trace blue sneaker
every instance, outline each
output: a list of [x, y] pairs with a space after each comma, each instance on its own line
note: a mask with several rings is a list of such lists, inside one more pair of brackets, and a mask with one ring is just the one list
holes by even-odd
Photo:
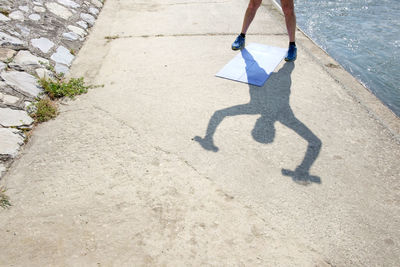
[[295, 45], [290, 45], [288, 51], [286, 58], [285, 56], [285, 61], [289, 62], [294, 61], [296, 60], [297, 56], [297, 49]]
[[238, 36], [234, 42], [232, 44], [232, 50], [236, 50], [243, 49], [245, 45], [245, 38], [240, 35], [238, 35]]

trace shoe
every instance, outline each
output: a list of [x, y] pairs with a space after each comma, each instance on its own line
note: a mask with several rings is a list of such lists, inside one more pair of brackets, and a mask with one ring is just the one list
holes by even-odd
[[288, 51], [286, 58], [285, 56], [285, 61], [289, 62], [294, 61], [296, 60], [297, 56], [297, 49], [295, 45], [290, 45]]
[[232, 44], [232, 50], [236, 50], [243, 49], [245, 45], [245, 38], [240, 35], [238, 35], [238, 36], [234, 42]]

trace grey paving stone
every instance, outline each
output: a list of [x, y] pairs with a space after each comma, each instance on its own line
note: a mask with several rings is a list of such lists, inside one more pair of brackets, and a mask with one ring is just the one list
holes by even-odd
[[0, 21], [5, 21], [3, 22], [7, 21], [10, 21], [11, 19], [1, 13], [0, 14]]
[[4, 127], [15, 127], [27, 125], [28, 126], [32, 124], [33, 123], [33, 119], [29, 116], [27, 112], [23, 110], [16, 110], [9, 108], [0, 108], [0, 125]]
[[[33, 68], [41, 67], [41, 66], [49, 64], [49, 62], [46, 58], [38, 57], [32, 54], [27, 50], [20, 50], [9, 65], [12, 67], [21, 69], [25, 69], [35, 67]], [[42, 65], [41, 62], [43, 63]]]
[[90, 8], [89, 9], [89, 13], [90, 13], [95, 16], [97, 16], [99, 14], [99, 10], [96, 8], [92, 7]]
[[56, 53], [54, 53], [51, 57], [51, 59], [58, 63], [64, 64], [65, 65], [70, 66], [74, 57], [70, 52], [68, 49], [63, 46], [59, 46], [57, 49]]
[[77, 24], [83, 28], [86, 29], [88, 28], [88, 23], [84, 21], [78, 21]]
[[0, 61], [0, 72], [4, 70], [5, 68], [6, 70], [7, 65], [4, 63]]
[[18, 102], [19, 100], [19, 98], [11, 95], [5, 94], [4, 94], [0, 92], [0, 100], [5, 103], [8, 104], [14, 104]]
[[41, 37], [37, 39], [32, 39], [31, 42], [32, 46], [33, 46], [39, 49], [44, 53], [48, 53], [50, 49], [54, 46], [54, 43], [50, 40], [47, 38]]
[[82, 28], [71, 25], [70, 24], [67, 28], [71, 31], [77, 34], [82, 37], [86, 36], [87, 32], [84, 30]]
[[64, 34], [62, 36], [66, 39], [72, 41], [78, 40], [80, 36], [77, 33], [73, 32], [70, 32], [66, 33], [62, 33]]
[[5, 61], [13, 57], [14, 57], [14, 55], [18, 52], [12, 49], [6, 48], [0, 48], [0, 59], [1, 61]]
[[5, 83], [11, 86], [18, 91], [23, 94], [32, 97], [37, 97], [42, 91], [42, 89], [37, 85], [37, 81], [35, 77], [25, 72], [13, 71], [6, 72], [4, 71], [0, 74], [1, 78], [5, 81]]
[[75, 2], [71, 0], [58, 0], [58, 4], [59, 3], [65, 6], [73, 8], [78, 8], [79, 6], [80, 5]]
[[56, 63], [55, 68], [56, 73], [61, 74], [61, 73], [66, 74], [70, 73], [69, 72], [69, 67], [61, 63]]
[[95, 5], [97, 8], [100, 8], [104, 5], [98, 0], [91, 0], [91, 3]]
[[47, 10], [43, 7], [39, 6], [36, 6], [32, 9], [36, 12], [42, 13], [46, 11]]
[[91, 26], [93, 26], [95, 21], [95, 17], [94, 17], [91, 15], [86, 13], [82, 13], [81, 16], [80, 16], [82, 20], [86, 22]]
[[32, 14], [28, 16], [28, 18], [34, 21], [37, 21], [41, 19], [41, 16], [38, 14]]
[[5, 172], [6, 172], [6, 168], [4, 164], [0, 163], [0, 179]]
[[[5, 128], [0, 128], [0, 155], [4, 155], [13, 158], [17, 155], [20, 148], [20, 146], [24, 144], [24, 139], [18, 134], [14, 133], [11, 129]], [[0, 165], [0, 172], [1, 172], [5, 171], [5, 167]]]
[[25, 12], [29, 12], [29, 6], [25, 5], [26, 6], [19, 6], [19, 9]]
[[23, 12], [18, 10], [18, 11], [11, 12], [8, 17], [14, 20], [24, 21], [22, 20], [24, 20], [24, 17]]
[[25, 44], [24, 43], [23, 41], [17, 38], [3, 32], [0, 32], [0, 46], [5, 47], [17, 49], [23, 48]]
[[73, 15], [71, 11], [67, 8], [57, 3], [51, 2], [50, 3], [46, 3], [45, 5], [51, 13], [55, 14], [55, 15], [67, 20], [68, 19]]
[[35, 71], [36, 75], [40, 78], [48, 78], [53, 79], [53, 75], [54, 76], [52, 72], [44, 68], [37, 68]]
[[16, 28], [17, 26], [20, 30], [23, 36], [28, 36], [30, 33], [30, 29], [20, 24], [16, 24]]

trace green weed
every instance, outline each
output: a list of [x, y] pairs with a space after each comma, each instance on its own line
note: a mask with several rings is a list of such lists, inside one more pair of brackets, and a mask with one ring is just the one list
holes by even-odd
[[66, 81], [62, 78], [54, 81], [48, 78], [40, 78], [38, 81], [40, 86], [41, 86], [51, 99], [61, 98], [64, 97], [68, 97], [73, 98], [74, 96], [82, 94], [87, 92], [90, 87], [85, 85], [83, 77], [79, 78], [71, 78], [70, 80]]
[[0, 187], [0, 207], [1, 207], [5, 209], [10, 207], [11, 205], [10, 200], [9, 202], [9, 197], [5, 194], [6, 190], [6, 188], [2, 187]]
[[37, 103], [35, 103], [36, 108], [36, 112], [33, 114], [33, 118], [34, 118], [36, 122], [44, 122], [56, 117], [58, 113], [58, 110], [56, 104], [51, 100], [47, 98], [42, 98], [44, 99], [40, 99]]

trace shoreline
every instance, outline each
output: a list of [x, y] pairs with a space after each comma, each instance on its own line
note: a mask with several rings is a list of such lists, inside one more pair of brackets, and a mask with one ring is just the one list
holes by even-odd
[[[297, 25], [296, 26], [297, 30], [306, 38], [300, 38], [298, 34], [296, 35], [296, 39], [304, 41], [300, 45], [301, 48], [318, 64], [357, 102], [378, 122], [383, 126], [391, 133], [398, 143], [400, 143], [400, 118], [361, 82], [345, 69], [311, 38]], [[276, 0], [270, 0], [273, 5], [279, 13], [283, 16], [283, 12]], [[297, 41], [297, 47], [300, 44]], [[307, 43], [306, 39], [310, 42]]]

